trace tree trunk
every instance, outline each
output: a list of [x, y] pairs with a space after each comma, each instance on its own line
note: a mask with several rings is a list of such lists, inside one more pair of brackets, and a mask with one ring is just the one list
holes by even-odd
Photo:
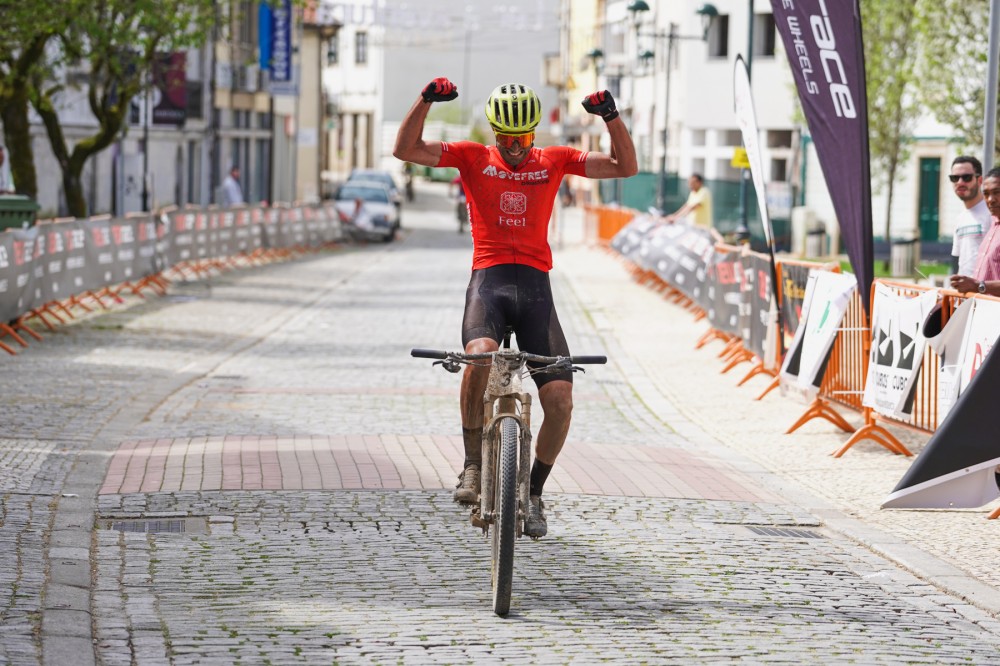
[[81, 173], [74, 173], [68, 169], [63, 172], [62, 179], [65, 199], [69, 215], [82, 219], [88, 216], [87, 204], [82, 184]]
[[5, 143], [8, 148], [12, 175], [17, 193], [36, 199], [38, 186], [31, 140], [31, 128], [28, 113], [31, 69], [44, 54], [46, 44], [52, 36], [48, 31], [37, 34], [26, 43], [21, 54], [6, 73], [0, 87], [3, 93], [0, 97], [0, 119], [3, 123]]
[[86, 161], [92, 156], [102, 151], [110, 145], [121, 128], [128, 105], [133, 93], [127, 94], [122, 91], [119, 107], [115, 112], [99, 115], [100, 126], [95, 134], [80, 140], [74, 146], [72, 152], [69, 151], [58, 114], [49, 98], [39, 94], [33, 101], [33, 106], [43, 121], [53, 153], [61, 169], [65, 203], [69, 214], [78, 218], [84, 218], [88, 216], [87, 204], [81, 177]]
[[13, 90], [10, 95], [0, 103], [0, 118], [3, 122], [5, 143], [8, 150], [7, 158], [10, 162], [12, 175], [17, 193], [37, 199], [37, 175], [35, 169], [28, 112], [28, 97], [25, 89], [21, 87]]
[[891, 268], [892, 247], [891, 232], [891, 208], [893, 199], [895, 166], [894, 164], [890, 170], [888, 179], [887, 196], [887, 206], [885, 226], [885, 237], [889, 245], [889, 254], [884, 264], [884, 269], [886, 274], [890, 274]]

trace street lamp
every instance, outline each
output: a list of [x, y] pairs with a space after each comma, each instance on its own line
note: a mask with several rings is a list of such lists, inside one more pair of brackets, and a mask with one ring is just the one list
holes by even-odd
[[[669, 135], [670, 87], [672, 75], [674, 43], [677, 40], [685, 40], [706, 41], [713, 21], [719, 14], [717, 8], [709, 3], [704, 3], [695, 13], [700, 16], [702, 25], [702, 33], [698, 35], [684, 35], [678, 34], [678, 24], [670, 22], [668, 32], [637, 33], [641, 36], [651, 37], [655, 40], [667, 39], [666, 80], [666, 87], [664, 101], [664, 128], [662, 136], [662, 149], [657, 190], [657, 206], [660, 210], [665, 212], [666, 194], [665, 190], [666, 174], [666, 165]], [[650, 9], [645, 0], [633, 0], [628, 4], [627, 9], [635, 17]], [[640, 58], [651, 52], [645, 51], [640, 56]]]

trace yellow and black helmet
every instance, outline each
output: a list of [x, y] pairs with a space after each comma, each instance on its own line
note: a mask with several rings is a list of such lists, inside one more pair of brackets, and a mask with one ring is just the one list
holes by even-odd
[[541, 120], [541, 103], [534, 91], [530, 87], [520, 84], [504, 84], [495, 88], [489, 97], [486, 104], [486, 116], [492, 128], [497, 132], [512, 134], [531, 132], [538, 126]]

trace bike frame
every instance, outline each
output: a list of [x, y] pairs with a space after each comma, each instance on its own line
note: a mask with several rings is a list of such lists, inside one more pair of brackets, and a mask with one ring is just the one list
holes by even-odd
[[531, 435], [530, 426], [531, 394], [522, 391], [522, 377], [525, 360], [522, 353], [516, 350], [502, 349], [494, 355], [484, 396], [484, 421], [482, 447], [483, 468], [481, 475], [480, 511], [478, 517], [473, 511], [471, 523], [486, 530], [495, 520], [495, 484], [499, 451], [499, 423], [505, 417], [512, 417], [518, 422], [520, 431], [517, 475], [518, 499], [517, 535], [521, 537], [523, 522], [528, 501], [531, 458]]

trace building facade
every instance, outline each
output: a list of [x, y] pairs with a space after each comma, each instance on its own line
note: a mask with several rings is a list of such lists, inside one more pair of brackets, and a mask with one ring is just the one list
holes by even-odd
[[[792, 250], [801, 252], [806, 230], [822, 226], [828, 233], [830, 250], [838, 249], [839, 228], [819, 162], [797, 107], [797, 95], [784, 49], [768, 2], [747, 0], [593, 0], [564, 3], [565, 38], [562, 55], [569, 86], [596, 73], [598, 86], [614, 93], [635, 141], [641, 172], [675, 174], [683, 179], [696, 172], [713, 181], [738, 183], [743, 173], [732, 161], [742, 142], [733, 104], [733, 73], [737, 54], [749, 61], [756, 114], [761, 134], [759, 139], [770, 200], [780, 216], [789, 216], [795, 241]], [[932, 243], [949, 239], [962, 208], [945, 179], [951, 160], [960, 151], [950, 130], [929, 118], [923, 118], [912, 140], [912, 156], [896, 177], [888, 238], [915, 238]], [[886, 236], [887, 197], [880, 173], [873, 171], [873, 225], [875, 237]], [[562, 131], [567, 138], [588, 133], [576, 130], [588, 121], [568, 121]], [[712, 22], [705, 22], [705, 5], [711, 5]], [[569, 104], [568, 116], [578, 112]], [[750, 206], [756, 206], [751, 190]], [[584, 16], [594, 14], [590, 23]]]

